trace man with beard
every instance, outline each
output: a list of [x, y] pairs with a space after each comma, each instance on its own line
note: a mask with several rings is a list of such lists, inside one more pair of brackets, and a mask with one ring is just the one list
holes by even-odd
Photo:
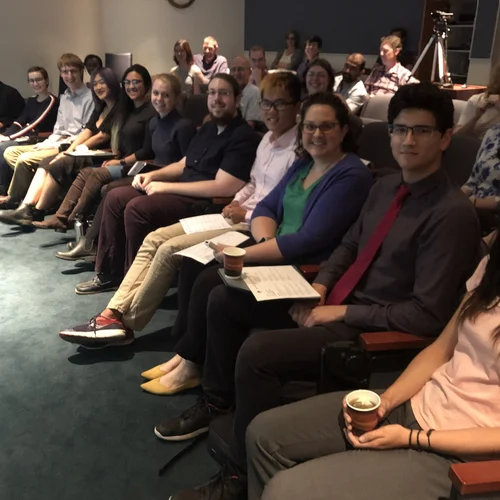
[[353, 53], [348, 56], [344, 65], [342, 72], [342, 74], [336, 77], [334, 83], [334, 92], [343, 96], [352, 113], [356, 113], [361, 107], [367, 99], [367, 92], [363, 82], [360, 78], [365, 66], [365, 60], [362, 54], [358, 53]]
[[103, 216], [100, 227], [96, 266], [96, 276], [90, 281], [77, 285], [78, 294], [89, 294], [116, 289], [132, 263], [144, 239], [151, 231], [176, 223], [179, 219], [192, 215], [192, 205], [201, 198], [231, 197], [248, 182], [252, 166], [255, 159], [259, 138], [238, 112], [241, 94], [239, 85], [233, 76], [223, 73], [213, 76], [208, 88], [208, 107], [211, 120], [201, 127], [189, 146], [186, 156], [181, 160], [145, 175], [138, 175], [132, 186], [117, 188], [109, 192], [105, 200]]

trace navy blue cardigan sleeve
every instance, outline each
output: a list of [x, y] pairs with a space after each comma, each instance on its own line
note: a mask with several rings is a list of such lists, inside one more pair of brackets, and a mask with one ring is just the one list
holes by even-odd
[[[309, 198], [304, 214], [302, 225], [298, 232], [277, 237], [276, 241], [285, 261], [303, 261], [322, 260], [340, 243], [344, 235], [357, 218], [373, 184], [372, 176], [356, 155], [349, 154], [325, 175]], [[298, 160], [295, 168], [291, 169], [278, 185], [257, 207], [254, 212], [253, 217], [266, 216], [273, 218], [278, 224], [282, 221], [283, 202], [286, 186], [295, 175], [298, 170], [308, 164], [303, 160]]]

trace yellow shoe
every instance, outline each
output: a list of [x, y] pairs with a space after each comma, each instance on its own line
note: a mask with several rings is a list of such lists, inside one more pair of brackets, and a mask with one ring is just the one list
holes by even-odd
[[169, 388], [161, 384], [158, 378], [145, 383], [140, 386], [144, 391], [154, 394], [159, 395], [172, 395], [185, 390], [199, 386], [201, 384], [201, 380], [198, 376], [187, 381], [180, 386], [174, 389]]
[[144, 378], [149, 380], [153, 380], [157, 378], [161, 377], [167, 373], [167, 372], [161, 369], [161, 366], [166, 363], [163, 363], [163, 364], [155, 366], [149, 370], [142, 372], [141, 375]]

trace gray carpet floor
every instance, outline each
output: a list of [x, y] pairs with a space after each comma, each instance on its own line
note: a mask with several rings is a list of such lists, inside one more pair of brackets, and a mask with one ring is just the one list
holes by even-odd
[[160, 477], [157, 470], [188, 443], [168, 443], [158, 440], [153, 433], [153, 426], [166, 417], [176, 415], [191, 405], [196, 399], [196, 391], [171, 397], [154, 396], [140, 391], [141, 372], [171, 358], [174, 341], [170, 336], [170, 327], [175, 319], [176, 294], [168, 295], [150, 325], [136, 336], [136, 342], [129, 346], [90, 352], [60, 340], [57, 334], [59, 328], [84, 323], [107, 305], [111, 292], [83, 297], [74, 293], [74, 285], [94, 275], [90, 264], [66, 262], [55, 258], [53, 254], [74, 237], [72, 231], [63, 236], [51, 231], [21, 232], [16, 228], [0, 225], [0, 283], [2, 288], [0, 304], [0, 500], [129, 500], [165, 500], [178, 489], [198, 484], [217, 471], [217, 465], [207, 453], [205, 442], [201, 442]]

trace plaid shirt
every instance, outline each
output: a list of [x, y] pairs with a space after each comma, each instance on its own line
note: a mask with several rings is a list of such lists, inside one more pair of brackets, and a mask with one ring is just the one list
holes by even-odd
[[369, 95], [388, 94], [394, 94], [400, 86], [410, 83], [418, 83], [419, 81], [412, 76], [410, 71], [399, 63], [398, 63], [387, 72], [386, 71], [384, 66], [382, 65], [375, 66], [365, 82], [365, 87]]

